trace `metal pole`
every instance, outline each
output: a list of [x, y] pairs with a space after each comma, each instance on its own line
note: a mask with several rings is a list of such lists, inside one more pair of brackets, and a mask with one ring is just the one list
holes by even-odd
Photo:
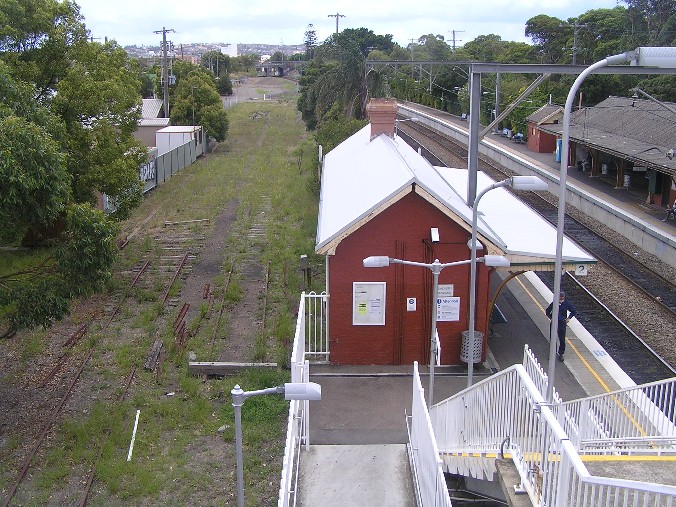
[[552, 314], [550, 332], [550, 346], [548, 372], [548, 381], [546, 399], [550, 404], [553, 400], [553, 388], [558, 342], [558, 321], [559, 309], [558, 298], [561, 290], [563, 234], [566, 202], [566, 181], [567, 177], [571, 114], [573, 102], [581, 84], [587, 76], [598, 69], [614, 63], [624, 63], [630, 60], [630, 53], [624, 53], [619, 55], [611, 56], [588, 67], [577, 77], [568, 94], [564, 110], [562, 137], [562, 147], [559, 186], [556, 257], [555, 261]]
[[244, 392], [238, 384], [231, 390], [232, 401], [232, 405], [234, 409], [235, 421], [236, 445], [237, 479], [237, 485], [238, 507], [244, 507], [244, 493], [243, 470], [242, 445], [241, 409], [242, 406], [245, 400], [244, 396]]
[[512, 184], [512, 179], [510, 178], [491, 185], [479, 193], [474, 201], [472, 211], [472, 229], [470, 243], [471, 256], [470, 261], [470, 283], [469, 306], [469, 340], [468, 344], [469, 348], [467, 388], [472, 387], [474, 346], [475, 318], [476, 294], [476, 282], [477, 260], [476, 254], [477, 244], [477, 232], [478, 210], [479, 201], [487, 192], [496, 188]]
[[436, 335], [437, 313], [437, 307], [438, 287], [439, 275], [442, 269], [443, 269], [438, 259], [437, 259], [430, 265], [433, 275], [432, 307], [430, 350], [429, 389], [428, 408], [432, 406], [433, 402], [434, 376], [434, 372], [436, 360]]
[[467, 204], [470, 207], [474, 201], [476, 195], [478, 162], [479, 124], [480, 120], [481, 82], [481, 73], [476, 72], [470, 67], [470, 105], [469, 126], [468, 149], [468, 179]]

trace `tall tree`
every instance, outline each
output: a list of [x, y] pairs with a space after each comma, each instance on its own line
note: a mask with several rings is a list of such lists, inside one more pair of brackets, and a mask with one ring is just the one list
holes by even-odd
[[47, 324], [67, 312], [69, 298], [96, 289], [106, 277], [114, 257], [116, 226], [112, 218], [92, 208], [97, 192], [105, 192], [117, 202], [118, 210], [113, 216], [124, 217], [139, 201], [142, 193], [137, 169], [146, 157], [146, 149], [132, 137], [140, 114], [140, 91], [139, 68], [115, 42], [101, 44], [87, 41], [88, 34], [76, 4], [69, 0], [3, 0], [0, 4], [0, 203], [0, 241], [7, 243], [47, 240], [52, 248], [41, 264], [0, 278], [0, 315], [8, 316], [13, 327]]
[[313, 58], [314, 54], [314, 50], [317, 45], [317, 37], [315, 29], [313, 24], [308, 24], [307, 28], [304, 35], [305, 53], [306, 59], [309, 60]]
[[676, 0], [622, 0], [628, 5], [628, 15], [632, 22], [633, 26], [641, 26], [645, 27], [646, 35], [646, 43], [650, 45], [654, 44], [660, 37], [663, 29], [676, 12]]

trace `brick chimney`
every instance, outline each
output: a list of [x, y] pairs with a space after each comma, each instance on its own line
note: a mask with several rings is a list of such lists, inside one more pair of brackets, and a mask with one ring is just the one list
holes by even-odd
[[375, 98], [370, 100], [366, 107], [367, 114], [368, 114], [371, 126], [371, 140], [383, 133], [389, 137], [394, 139], [394, 134], [395, 120], [398, 110], [396, 99], [390, 98]]

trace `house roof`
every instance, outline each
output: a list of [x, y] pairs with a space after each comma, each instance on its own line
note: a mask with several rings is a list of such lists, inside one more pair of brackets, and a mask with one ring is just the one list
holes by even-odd
[[170, 119], [168, 118], [142, 118], [139, 122], [139, 127], [165, 127], [169, 125]]
[[[576, 111], [571, 117], [570, 138], [574, 141], [631, 161], [636, 165], [644, 165], [658, 169], [676, 177], [676, 159], [669, 159], [666, 155], [668, 151], [676, 147], [676, 123], [674, 114], [659, 104], [649, 100], [621, 97], [610, 97], [597, 105]], [[562, 135], [563, 124], [540, 126], [543, 131]], [[676, 103], [663, 103], [675, 110]]]
[[141, 118], [144, 119], [157, 118], [161, 109], [163, 105], [162, 99], [142, 99], [142, 105]]
[[529, 115], [526, 119], [527, 122], [534, 123], [538, 124], [551, 123], [556, 119], [563, 116], [563, 108], [560, 106], [552, 104], [546, 104], [541, 107]]
[[[453, 169], [433, 166], [400, 138], [381, 135], [370, 141], [370, 124], [327, 153], [324, 161], [317, 233], [316, 252], [322, 254], [333, 254], [340, 241], [382, 211], [409, 193], [415, 192], [467, 230], [471, 231], [472, 209], [465, 203], [468, 173], [466, 169]], [[487, 252], [506, 255], [514, 265], [524, 265], [531, 269], [551, 269], [554, 263], [556, 248], [556, 229], [539, 215], [529, 208], [508, 191], [499, 188], [485, 194], [481, 201], [478, 225], [479, 240], [486, 245]], [[595, 262], [594, 258], [565, 237], [563, 248], [564, 261], [568, 267], [574, 264]], [[477, 177], [477, 192], [495, 182], [486, 175], [480, 172]]]

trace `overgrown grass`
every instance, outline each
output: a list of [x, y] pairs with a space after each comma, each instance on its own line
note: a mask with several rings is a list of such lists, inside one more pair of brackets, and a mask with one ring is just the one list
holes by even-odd
[[[236, 376], [215, 380], [189, 377], [186, 365], [186, 351], [173, 348], [173, 323], [177, 310], [162, 310], [159, 301], [167, 287], [159, 285], [132, 290], [118, 315], [127, 321], [128, 330], [112, 326], [89, 345], [98, 347], [96, 367], [102, 370], [97, 386], [103, 392], [109, 384], [114, 394], [62, 423], [41, 472], [36, 472], [36, 490], [32, 499], [44, 498], [43, 492], [59, 488], [75, 463], [86, 469], [96, 466], [96, 492], [89, 503], [93, 505], [190, 505], [197, 494], [203, 499], [202, 505], [233, 505], [235, 484], [234, 425], [230, 391], [236, 384], [249, 391], [288, 382], [289, 374], [285, 369], [245, 371]], [[214, 276], [212, 289], [217, 301], [225, 301], [226, 309], [240, 303], [243, 295], [241, 275], [235, 270], [252, 245], [245, 233], [257, 217], [253, 214], [269, 199], [267, 237], [256, 240], [261, 264], [270, 266], [266, 327], [256, 335], [255, 356], [287, 366], [300, 291], [299, 255], [308, 254], [316, 283], [323, 283], [323, 264], [313, 253], [317, 209], [316, 180], [316, 148], [306, 137], [292, 100], [288, 102], [242, 103], [229, 110], [231, 137], [210, 156], [203, 158], [150, 193], [123, 228], [128, 235], [143, 220], [146, 228], [162, 227], [164, 221], [215, 219], [229, 200], [238, 200], [237, 220], [226, 243], [220, 275]], [[273, 505], [278, 485], [288, 404], [279, 396], [260, 396], [247, 399], [242, 411], [247, 505]], [[138, 265], [146, 254], [159, 254], [159, 247], [150, 234], [132, 239], [119, 260], [119, 266], [129, 269]], [[205, 320], [207, 308], [198, 309], [202, 321], [187, 344], [201, 359], [209, 357], [215, 319]], [[159, 374], [141, 370], [149, 345], [159, 337], [170, 350]], [[126, 401], [116, 401], [124, 380], [134, 367], [138, 371]], [[132, 461], [126, 461], [136, 409], [141, 411]], [[37, 342], [25, 344], [26, 356], [39, 352]], [[170, 296], [178, 296], [182, 283], [179, 279], [171, 288]], [[112, 282], [108, 288], [124, 292], [126, 284]], [[253, 113], [263, 108], [268, 114], [255, 120]], [[220, 331], [226, 327], [227, 310], [222, 317]], [[219, 309], [218, 303], [212, 308], [214, 316]]]

